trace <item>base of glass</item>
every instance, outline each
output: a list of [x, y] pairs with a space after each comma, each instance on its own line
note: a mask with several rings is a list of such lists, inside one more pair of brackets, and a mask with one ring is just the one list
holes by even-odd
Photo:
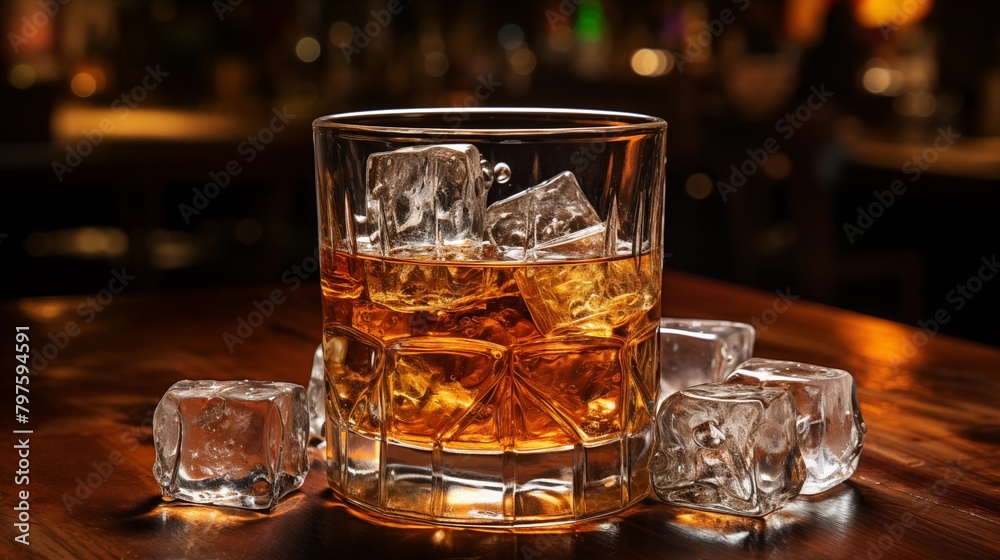
[[348, 429], [330, 428], [327, 451], [328, 480], [334, 491], [347, 502], [384, 516], [441, 525], [490, 528], [547, 526], [578, 522], [615, 513], [646, 497], [650, 491], [647, 463], [651, 442], [651, 424], [638, 432], [598, 444], [569, 446], [538, 451], [476, 451], [418, 447], [380, 439]]

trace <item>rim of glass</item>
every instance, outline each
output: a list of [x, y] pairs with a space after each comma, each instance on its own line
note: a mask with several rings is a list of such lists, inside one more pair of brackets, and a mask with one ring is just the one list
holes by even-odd
[[[422, 136], [499, 136], [513, 133], [544, 136], [551, 135], [606, 133], [622, 134], [653, 131], [665, 129], [668, 123], [662, 118], [636, 113], [600, 110], [557, 108], [479, 107], [451, 107], [447, 108], [420, 108], [362, 111], [333, 114], [316, 118], [312, 124], [313, 130], [334, 129], [345, 132]], [[453, 116], [460, 119], [459, 124], [469, 119], [466, 115], [519, 117], [554, 117], [553, 126], [547, 127], [522, 126], [503, 128], [449, 126], [434, 127], [406, 125], [405, 120], [440, 115], [442, 123], [448, 122], [443, 118]], [[373, 118], [398, 119], [398, 124], [379, 125], [354, 122]], [[575, 125], [570, 122], [573, 118], [606, 120], [607, 124]]]

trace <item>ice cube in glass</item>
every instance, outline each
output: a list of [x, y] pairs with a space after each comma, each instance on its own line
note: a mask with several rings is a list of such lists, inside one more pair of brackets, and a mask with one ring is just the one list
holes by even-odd
[[370, 228], [371, 251], [376, 249], [384, 256], [417, 256], [409, 253], [447, 246], [477, 246], [483, 241], [487, 193], [492, 183], [492, 171], [475, 146], [468, 144], [442, 144], [425, 146], [413, 146], [370, 155], [367, 162], [367, 222]]

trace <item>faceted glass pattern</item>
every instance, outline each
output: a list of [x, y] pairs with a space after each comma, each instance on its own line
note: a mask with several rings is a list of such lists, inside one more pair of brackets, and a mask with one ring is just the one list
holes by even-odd
[[655, 493], [665, 502], [687, 507], [748, 516], [762, 516], [782, 506], [798, 494], [806, 475], [804, 462], [798, 448], [795, 427], [795, 410], [791, 395], [786, 389], [721, 383], [711, 383], [683, 389], [667, 397], [658, 410], [656, 420], [658, 440], [655, 454], [650, 466]]
[[854, 378], [843, 370], [793, 362], [755, 358], [744, 363], [726, 379], [728, 383], [784, 388], [790, 391], [794, 399], [798, 416], [796, 426], [800, 449], [809, 471], [801, 494], [814, 494], [822, 492], [848, 479], [856, 470], [862, 450], [867, 429], [859, 408]]
[[[516, 526], [574, 521], [621, 509], [648, 496], [654, 396], [662, 261], [664, 122], [627, 114], [595, 118], [529, 110], [489, 112], [465, 111], [458, 130], [441, 129], [448, 114], [405, 110], [380, 126], [379, 114], [352, 114], [318, 120], [314, 123], [320, 224], [328, 480], [335, 493], [349, 502], [387, 514], [453, 525]], [[584, 175], [573, 154], [598, 138], [604, 147]], [[364, 125], [342, 127], [339, 118]]]
[[[621, 508], [649, 492], [647, 463], [652, 445], [652, 398], [645, 380], [655, 378], [655, 360], [627, 360], [636, 347], [615, 339], [577, 335], [543, 339], [536, 331], [531, 341], [509, 347], [480, 340], [440, 336], [409, 336], [378, 344], [354, 329], [327, 326], [327, 345], [343, 345], [358, 361], [326, 362], [333, 388], [327, 398], [328, 430], [328, 475], [333, 486], [349, 497], [393, 512], [460, 523], [481, 523], [485, 520], [539, 522], [571, 515], [580, 517]], [[462, 328], [463, 321], [440, 316], [428, 329]], [[502, 331], [499, 321], [493, 328]]]
[[153, 472], [165, 499], [256, 509], [267, 509], [276, 505], [281, 497], [301, 486], [309, 469], [307, 456], [308, 416], [306, 393], [301, 386], [289, 383], [248, 381], [185, 381], [176, 382], [161, 399], [154, 414], [153, 435], [156, 454]]
[[[650, 492], [647, 464], [652, 444], [652, 411], [656, 372], [655, 310], [659, 307], [660, 268], [650, 254], [633, 255], [630, 244], [620, 240], [615, 201], [603, 222], [569, 171], [548, 181], [492, 205], [486, 219], [491, 228], [482, 245], [428, 246], [379, 226], [396, 260], [333, 253], [324, 263], [326, 324], [323, 348], [327, 392], [328, 466], [331, 485], [349, 498], [391, 512], [456, 523], [533, 522], [583, 517], [620, 508]], [[566, 256], [563, 251], [588, 260], [538, 265], [506, 260], [518, 250], [524, 254]], [[406, 149], [372, 156], [369, 169], [414, 155]], [[474, 261], [488, 253], [504, 261], [485, 265]], [[419, 152], [429, 161], [452, 148]], [[368, 194], [391, 192], [381, 182]], [[614, 226], [615, 237], [608, 239], [605, 222]], [[492, 238], [518, 247], [495, 247]], [[420, 182], [406, 175], [406, 184]]]

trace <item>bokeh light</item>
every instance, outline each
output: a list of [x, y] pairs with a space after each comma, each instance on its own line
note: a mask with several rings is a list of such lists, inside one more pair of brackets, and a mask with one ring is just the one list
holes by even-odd
[[633, 52], [631, 59], [631, 68], [637, 75], [648, 77], [655, 77], [663, 75], [671, 71], [673, 67], [673, 57], [663, 50], [643, 48]]
[[34, 68], [27, 64], [17, 64], [10, 69], [8, 75], [9, 82], [15, 87], [19, 89], [26, 89], [34, 84], [36, 77], [36, 73]]
[[685, 191], [691, 198], [700, 200], [706, 198], [711, 194], [713, 186], [712, 180], [707, 174], [701, 173], [695, 173], [687, 178], [685, 185]]
[[791, 159], [784, 152], [778, 152], [771, 155], [763, 165], [763, 170], [765, 174], [772, 179], [779, 181], [787, 179], [791, 173], [792, 167]]
[[97, 89], [97, 82], [92, 74], [85, 72], [80, 72], [73, 77], [70, 84], [71, 90], [77, 97], [85, 98], [89, 97], [95, 93]]
[[598, 0], [584, 0], [579, 5], [574, 31], [578, 39], [584, 43], [594, 43], [600, 41], [604, 33], [606, 26], [602, 3]]
[[929, 13], [933, 4], [933, 0], [858, 0], [855, 10], [856, 18], [861, 25], [871, 28], [888, 28], [892, 29], [906, 26], [921, 20]]
[[904, 81], [902, 73], [897, 70], [891, 69], [886, 61], [878, 58], [873, 58], [868, 63], [862, 78], [862, 84], [865, 90], [871, 93], [876, 94], [890, 96], [898, 95], [902, 90]]
[[505, 49], [510, 50], [518, 49], [524, 45], [524, 33], [521, 27], [515, 24], [506, 24], [499, 29], [497, 37], [499, 42]]
[[308, 63], [313, 62], [319, 58], [321, 51], [321, 47], [319, 41], [312, 37], [302, 37], [296, 44], [295, 51], [297, 57], [302, 61]]
[[517, 73], [523, 75], [528, 75], [536, 68], [536, 60], [535, 56], [529, 48], [520, 48], [511, 55], [510, 60], [511, 68]]
[[425, 69], [428, 75], [435, 77], [441, 77], [446, 73], [449, 67], [449, 61], [447, 57], [443, 52], [435, 51], [427, 55], [425, 59]]

